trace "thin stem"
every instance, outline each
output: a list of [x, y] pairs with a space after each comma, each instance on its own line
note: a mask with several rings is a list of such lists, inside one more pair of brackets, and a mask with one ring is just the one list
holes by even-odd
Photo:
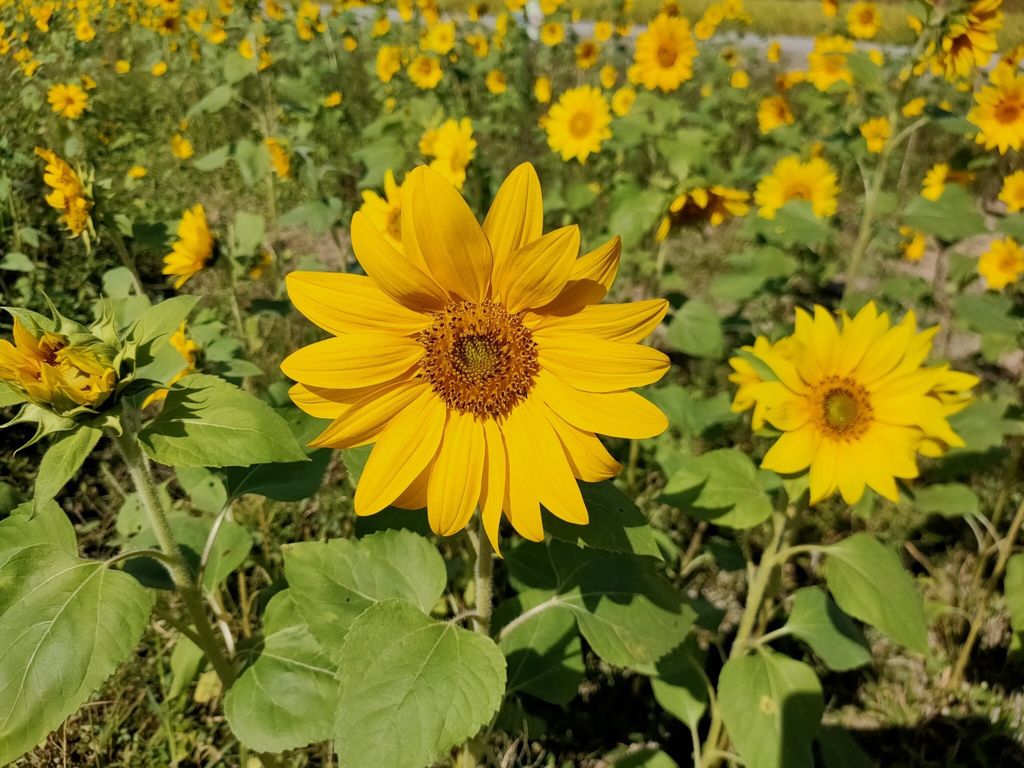
[[476, 615], [473, 619], [475, 631], [484, 634], [489, 634], [493, 599], [493, 552], [488, 538], [484, 529], [482, 515], [478, 515], [478, 526], [475, 539], [476, 549], [475, 578], [475, 593]]
[[105, 564], [110, 567], [127, 560], [140, 557], [148, 557], [159, 561], [169, 568], [174, 564], [173, 559], [160, 550], [152, 549], [141, 549], [122, 552], [108, 559]]
[[112, 242], [123, 264], [129, 271], [131, 275], [134, 287], [138, 295], [142, 296], [146, 295], [144, 287], [138, 272], [136, 261], [128, 249], [121, 234], [118, 230], [116, 224], [112, 224], [106, 229], [111, 235]]
[[556, 606], [561, 602], [557, 597], [553, 597], [529, 609], [518, 616], [503, 627], [500, 632], [498, 638], [499, 640], [503, 639], [518, 627], [536, 615]]

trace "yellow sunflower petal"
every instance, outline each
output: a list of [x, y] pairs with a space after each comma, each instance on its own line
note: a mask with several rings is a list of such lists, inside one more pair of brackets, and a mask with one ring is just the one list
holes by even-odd
[[569, 423], [585, 431], [617, 437], [640, 439], [653, 437], [663, 432], [668, 426], [667, 419], [657, 407], [632, 391], [601, 393], [583, 392], [565, 384], [551, 373], [542, 370], [538, 375], [536, 383], [536, 394], [554, 411]]
[[463, 529], [469, 521], [479, 501], [485, 460], [485, 440], [482, 426], [472, 414], [451, 411], [433, 467], [428, 484], [428, 518], [432, 531], [443, 536], [451, 535]]
[[289, 390], [289, 395], [292, 400], [301, 410], [315, 418], [324, 419], [335, 419], [351, 407], [351, 403], [329, 398], [326, 394], [336, 394], [337, 390], [328, 390], [307, 387], [302, 384], [296, 383]]
[[617, 236], [577, 260], [567, 283], [559, 294], [543, 311], [549, 314], [569, 314], [584, 306], [598, 303], [604, 298], [611, 286], [617, 273], [621, 251], [621, 239]]
[[547, 335], [534, 337], [538, 345], [538, 359], [542, 368], [549, 370], [564, 381], [571, 382], [574, 388], [592, 392], [611, 392], [643, 386], [658, 381], [669, 368], [669, 359], [662, 353], [650, 347], [636, 344], [624, 344], [576, 334], [563, 336]]
[[579, 250], [580, 239], [579, 228], [573, 225], [551, 232], [511, 253], [499, 264], [494, 277], [494, 296], [504, 304], [508, 312], [514, 314], [523, 310], [543, 306], [559, 295], [569, 279]]
[[432, 278], [392, 247], [363, 212], [355, 212], [351, 224], [351, 236], [353, 250], [360, 264], [379, 289], [396, 302], [410, 309], [418, 311], [434, 311], [442, 309], [448, 303], [448, 297]]
[[301, 313], [321, 328], [336, 335], [364, 331], [392, 332], [408, 336], [429, 327], [431, 320], [429, 316], [409, 309], [390, 298], [378, 288], [371, 278], [356, 274], [321, 272], [292, 272], [286, 276], [286, 286], [290, 300]]
[[355, 511], [360, 516], [372, 515], [392, 503], [417, 479], [424, 468], [434, 457], [440, 444], [447, 417], [447, 409], [441, 400], [430, 390], [426, 390], [391, 421], [376, 443], [366, 463], [357, 487], [355, 497]]
[[761, 463], [762, 468], [783, 474], [792, 474], [804, 471], [810, 466], [813, 461], [821, 441], [820, 432], [810, 425], [806, 425], [796, 430], [783, 433], [766, 454]]
[[651, 333], [662, 320], [668, 308], [668, 302], [662, 299], [653, 299], [626, 304], [596, 304], [584, 307], [576, 313], [565, 315], [540, 315], [527, 312], [523, 321], [533, 329], [535, 336], [574, 333], [588, 334], [609, 341], [627, 343], [639, 342]]
[[542, 541], [544, 537], [539, 498], [533, 474], [532, 452], [534, 448], [531, 436], [521, 429], [508, 429], [507, 423], [501, 428], [507, 452], [508, 466], [507, 496], [504, 506], [508, 517], [515, 531], [525, 538], [532, 541]]
[[558, 436], [575, 477], [585, 482], [599, 482], [615, 476], [622, 467], [610, 454], [594, 433], [581, 430], [565, 421], [544, 403], [543, 410], [547, 419]]
[[426, 508], [428, 503], [428, 492], [429, 480], [433, 467], [433, 461], [430, 461], [424, 468], [413, 482], [392, 502], [391, 506], [406, 510], [422, 510]]
[[373, 387], [370, 392], [350, 407], [309, 444], [315, 447], [352, 448], [375, 441], [394, 417], [429, 386], [420, 379], [410, 379], [379, 387]]
[[281, 370], [292, 379], [311, 387], [336, 388], [355, 388], [388, 382], [406, 373], [418, 363], [423, 354], [423, 347], [410, 338], [384, 333], [363, 333], [333, 338], [318, 342], [300, 349], [288, 356], [281, 364]]
[[504, 259], [514, 251], [541, 237], [543, 225], [543, 208], [541, 187], [536, 172], [530, 163], [523, 163], [513, 170], [501, 185], [483, 224], [483, 229], [491, 245], [494, 262], [493, 274], [497, 274]]
[[[834, 492], [836, 484], [837, 443], [830, 439], [822, 439], [819, 444], [819, 448], [810, 466], [810, 504], [816, 503]], [[855, 467], [847, 467], [846, 471], [856, 471]]]
[[403, 245], [411, 260], [424, 262], [435, 281], [450, 294], [478, 303], [488, 296], [492, 270], [491, 247], [481, 227], [466, 202], [450, 182], [426, 166], [421, 166], [411, 171], [403, 185], [402, 226]]
[[486, 457], [479, 505], [486, 534], [495, 553], [500, 555], [499, 540], [499, 531], [503, 504], [507, 489], [507, 467], [508, 459], [503, 438], [496, 421], [488, 419], [483, 421], [483, 427], [486, 446]]

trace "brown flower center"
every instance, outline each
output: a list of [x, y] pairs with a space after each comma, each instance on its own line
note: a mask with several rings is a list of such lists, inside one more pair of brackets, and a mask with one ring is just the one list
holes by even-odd
[[534, 384], [534, 377], [539, 371], [536, 347], [529, 330], [518, 315], [510, 315], [501, 304], [486, 299], [479, 304], [467, 301], [453, 302], [435, 315], [432, 326], [418, 335], [417, 340], [426, 349], [421, 365], [421, 374], [449, 407], [485, 418], [495, 418], [506, 415], [529, 394]]
[[569, 129], [573, 136], [578, 138], [582, 138], [588, 135], [593, 125], [593, 120], [590, 114], [583, 112], [578, 112], [572, 116], [569, 122]]
[[873, 414], [869, 393], [862, 385], [851, 379], [832, 376], [827, 378], [818, 385], [812, 394], [814, 402], [812, 411], [819, 429], [827, 435], [835, 439], [852, 440], [862, 436], [870, 424]]
[[1002, 102], [996, 107], [995, 112], [996, 119], [1001, 123], [1006, 124], [1012, 124], [1019, 120], [1021, 113], [1021, 105], [1016, 102]]
[[658, 47], [656, 54], [657, 59], [660, 66], [666, 68], [672, 67], [676, 62], [678, 55], [678, 51], [672, 46], [663, 44]]

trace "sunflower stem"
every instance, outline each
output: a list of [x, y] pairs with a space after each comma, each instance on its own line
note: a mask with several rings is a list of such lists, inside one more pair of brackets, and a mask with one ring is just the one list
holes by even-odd
[[488, 538], [484, 529], [482, 515], [478, 515], [478, 526], [474, 540], [476, 552], [476, 559], [474, 571], [475, 579], [475, 596], [476, 610], [473, 621], [475, 631], [484, 634], [489, 634], [492, 611], [493, 597], [493, 551]]

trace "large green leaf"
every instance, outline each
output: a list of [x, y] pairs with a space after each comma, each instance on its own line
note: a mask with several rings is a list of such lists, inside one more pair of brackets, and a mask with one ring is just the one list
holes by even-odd
[[952, 184], [946, 186], [942, 195], [936, 202], [920, 197], [915, 198], [904, 210], [904, 222], [911, 227], [949, 242], [955, 242], [985, 231], [984, 219], [970, 193], [960, 185]]
[[35, 485], [32, 503], [33, 513], [38, 514], [46, 504], [52, 500], [63, 487], [78, 471], [99, 440], [102, 434], [101, 430], [86, 426], [80, 425], [68, 432], [60, 433], [47, 450], [40, 463]]
[[200, 296], [188, 295], [181, 295], [161, 302], [150, 307], [137, 319], [127, 335], [130, 340], [146, 350], [146, 359], [151, 359], [188, 316], [200, 300]]
[[699, 299], [690, 299], [676, 312], [669, 325], [666, 334], [666, 341], [675, 350], [694, 357], [720, 359], [724, 350], [724, 341], [719, 316], [712, 306]]
[[54, 502], [50, 500], [37, 514], [33, 514], [32, 503], [27, 502], [14, 508], [9, 515], [0, 521], [0, 553], [20, 549], [36, 544], [50, 544], [72, 555], [77, 555], [77, 539], [74, 528], [64, 511]]
[[214, 376], [196, 374], [185, 377], [170, 390], [160, 415], [139, 432], [141, 446], [155, 461], [172, 466], [245, 466], [261, 463], [305, 461], [306, 455], [285, 421], [264, 402]]
[[724, 724], [733, 743], [748, 768], [813, 768], [811, 745], [819, 727], [824, 705], [821, 685], [812, 668], [803, 663], [765, 649], [760, 649], [753, 654], [731, 659], [723, 667], [718, 684], [718, 699]]
[[444, 592], [447, 576], [444, 561], [431, 543], [421, 536], [406, 530], [387, 530], [357, 540], [335, 539], [324, 542], [306, 542], [288, 545], [284, 549], [285, 571], [294, 601], [313, 634], [332, 658], [336, 658], [345, 635], [353, 621], [365, 610], [376, 602], [393, 598], [405, 598], [424, 612], [429, 612]]
[[471, 737], [495, 715], [503, 697], [506, 679], [505, 659], [492, 639], [447, 623], [434, 621], [405, 600], [390, 600], [373, 605], [355, 620], [347, 633], [339, 660], [340, 697], [335, 722], [335, 742], [340, 768], [384, 767], [389, 768], [421, 768], [441, 758], [447, 751]]
[[264, 638], [255, 661], [240, 675], [226, 695], [224, 702], [225, 713], [233, 733], [250, 749], [267, 752], [279, 752], [331, 739], [338, 694], [337, 670], [296, 613], [289, 589], [274, 595], [267, 607], [264, 616]]
[[589, 516], [589, 523], [584, 526], [567, 523], [552, 515], [545, 515], [544, 527], [553, 537], [575, 544], [603, 549], [657, 557], [661, 556], [654, 534], [645, 517], [633, 501], [612, 483], [607, 481], [597, 484], [581, 483], [580, 487]]
[[331, 451], [323, 449], [315, 451], [309, 455], [309, 461], [271, 464], [259, 464], [248, 467], [229, 467], [226, 471], [228, 494], [234, 498], [247, 494], [255, 494], [279, 501], [298, 501], [308, 498], [319, 490], [331, 455]]
[[7, 764], [32, 747], [86, 701], [89, 695], [131, 654], [146, 625], [155, 597], [128, 575], [107, 568], [104, 563], [80, 559], [55, 546], [40, 543], [0, 557], [0, 764]]
[[923, 514], [937, 514], [946, 517], [971, 517], [977, 513], [979, 506], [979, 500], [977, 494], [968, 486], [958, 483], [938, 484], [925, 487], [915, 493], [914, 503], [918, 511]]
[[840, 671], [852, 669], [869, 663], [871, 656], [857, 625], [831, 601], [823, 590], [817, 587], [807, 587], [795, 591], [793, 607], [784, 628], [786, 632], [803, 640], [811, 647], [830, 669]]
[[699, 647], [692, 636], [657, 663], [657, 675], [651, 679], [654, 696], [659, 705], [666, 711], [692, 728], [696, 728], [706, 710], [709, 698], [706, 679], [703, 673], [703, 658]]
[[748, 528], [758, 525], [771, 516], [772, 502], [767, 490], [774, 478], [771, 474], [758, 469], [747, 455], [737, 449], [725, 448], [708, 452], [686, 462], [669, 480], [663, 492], [663, 499], [699, 519], [711, 521], [718, 525], [736, 528]]
[[544, 604], [550, 597], [546, 591], [538, 590], [524, 592], [515, 598], [499, 605], [495, 612], [494, 627], [503, 629], [520, 616], [525, 617], [508, 631], [501, 631], [499, 645], [507, 658], [509, 691], [522, 691], [554, 704], [566, 704], [575, 696], [585, 673], [581, 642], [573, 613], [565, 606], [553, 606], [532, 614], [525, 613]]
[[896, 553], [867, 534], [859, 533], [827, 548], [825, 571], [827, 584], [836, 602], [843, 611], [885, 632], [895, 640], [920, 653], [927, 653], [927, 627], [923, 601], [910, 575], [904, 569]]

